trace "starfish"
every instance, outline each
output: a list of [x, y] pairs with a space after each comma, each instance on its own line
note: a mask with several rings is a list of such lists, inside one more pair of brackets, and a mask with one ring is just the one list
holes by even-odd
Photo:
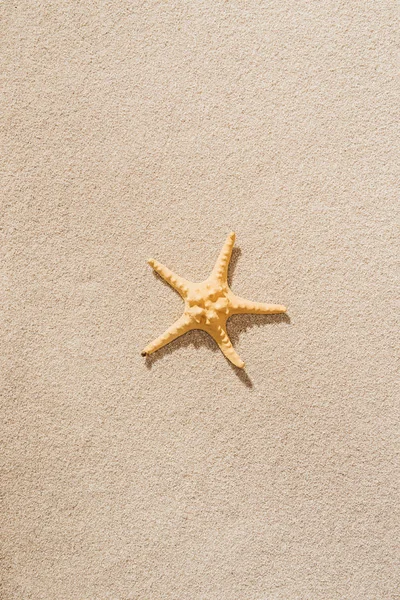
[[207, 332], [216, 342], [226, 358], [239, 368], [244, 368], [245, 364], [234, 349], [227, 333], [226, 324], [228, 318], [235, 314], [275, 314], [287, 312], [285, 306], [253, 302], [237, 296], [230, 290], [227, 280], [228, 268], [235, 240], [235, 233], [231, 232], [227, 238], [209, 278], [200, 283], [195, 283], [182, 278], [154, 259], [149, 259], [148, 263], [166, 282], [180, 294], [185, 303], [183, 315], [159, 337], [144, 348], [141, 354], [145, 356], [151, 354], [185, 333], [194, 329], [199, 329]]

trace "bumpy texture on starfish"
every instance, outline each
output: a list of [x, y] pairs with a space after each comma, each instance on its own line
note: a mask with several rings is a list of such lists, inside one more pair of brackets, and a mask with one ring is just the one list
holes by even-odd
[[152, 259], [148, 261], [152, 268], [179, 293], [185, 302], [184, 314], [158, 338], [148, 345], [142, 352], [143, 357], [161, 348], [183, 334], [193, 329], [202, 329], [211, 335], [217, 343], [224, 355], [235, 365], [240, 368], [245, 367], [244, 363], [234, 349], [227, 333], [226, 322], [231, 315], [244, 313], [257, 314], [274, 314], [287, 312], [284, 306], [252, 302], [236, 296], [230, 289], [227, 282], [228, 268], [235, 240], [235, 235], [232, 231], [227, 239], [211, 274], [208, 279], [200, 283], [194, 283], [180, 277], [158, 262]]

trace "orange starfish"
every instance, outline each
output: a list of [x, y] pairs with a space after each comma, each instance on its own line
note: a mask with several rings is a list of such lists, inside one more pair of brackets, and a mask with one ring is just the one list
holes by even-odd
[[156, 351], [180, 336], [193, 329], [200, 329], [212, 336], [225, 356], [237, 367], [243, 368], [245, 364], [234, 349], [227, 333], [226, 326], [227, 319], [234, 314], [274, 314], [287, 312], [285, 306], [252, 302], [236, 296], [229, 288], [227, 280], [228, 268], [235, 240], [235, 234], [231, 231], [224, 245], [211, 274], [204, 282], [198, 283], [191, 282], [177, 275], [158, 262], [152, 259], [148, 261], [152, 268], [181, 295], [185, 303], [183, 315], [159, 337], [142, 350], [142, 356], [148, 355]]

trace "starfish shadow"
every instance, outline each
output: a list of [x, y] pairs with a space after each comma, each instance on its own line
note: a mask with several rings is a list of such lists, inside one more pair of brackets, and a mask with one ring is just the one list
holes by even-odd
[[191, 346], [197, 349], [203, 346], [205, 346], [213, 352], [219, 351], [219, 349], [215, 342], [207, 332], [197, 329], [195, 329], [187, 332], [183, 335], [159, 349], [154, 354], [146, 355], [145, 360], [146, 367], [150, 370], [157, 361], [161, 360], [166, 356], [172, 353], [179, 348], [185, 348]]
[[232, 252], [231, 258], [230, 260], [227, 280], [228, 282], [228, 286], [231, 287], [232, 283], [233, 276], [236, 269], [237, 265], [238, 262], [242, 252], [240, 247], [236, 246], [234, 246]]
[[154, 354], [148, 355], [145, 358], [145, 364], [148, 369], [152, 368], [153, 364], [162, 359], [166, 356], [172, 353], [177, 349], [192, 346], [197, 349], [205, 346], [214, 353], [219, 352], [232, 369], [236, 375], [247, 387], [252, 388], [253, 384], [247, 373], [234, 365], [227, 359], [223, 355], [220, 351], [217, 345], [210, 335], [204, 331], [195, 329], [186, 333], [155, 352]]
[[[146, 366], [149, 370], [159, 360], [172, 353], [179, 348], [185, 348], [192, 346], [197, 349], [205, 346], [214, 353], [218, 352], [222, 354], [215, 342], [207, 333], [201, 330], [192, 330], [163, 347], [153, 354], [145, 356], [145, 362]], [[235, 315], [230, 318], [227, 323], [228, 334], [234, 346], [239, 338], [241, 333], [254, 326], [260, 327], [264, 325], [275, 325], [281, 323], [285, 323], [290, 324], [290, 318], [287, 314], [265, 315], [254, 315], [245, 314], [241, 315]], [[232, 364], [229, 360], [224, 357], [226, 361], [235, 374], [247, 388], [253, 388], [253, 384], [245, 369], [241, 369]]]
[[[146, 368], [151, 369], [153, 365], [159, 360], [172, 353], [177, 349], [192, 346], [197, 349], [204, 345], [213, 352], [218, 352], [222, 354], [214, 340], [205, 332], [201, 330], [192, 330], [161, 348], [154, 353], [145, 357]], [[290, 324], [290, 317], [286, 314], [264, 315], [238, 314], [231, 317], [227, 322], [227, 327], [228, 333], [233, 345], [238, 341], [240, 334], [256, 324], [259, 327], [267, 324], [272, 325], [282, 323]], [[225, 359], [236, 375], [246, 387], [253, 388], [253, 384], [249, 376], [244, 369], [241, 369], [232, 364], [228, 359]], [[234, 247], [229, 267], [228, 281], [228, 285], [231, 286], [233, 275], [242, 250], [238, 247]], [[167, 282], [154, 271], [153, 272], [155, 277], [160, 280], [163, 284], [172, 289]]]
[[282, 323], [291, 324], [290, 316], [285, 313], [280, 313], [278, 314], [259, 315], [257, 314], [239, 314], [231, 316], [227, 323], [227, 330], [233, 345], [237, 342], [241, 333], [254, 326], [260, 327], [266, 325], [274, 325]]

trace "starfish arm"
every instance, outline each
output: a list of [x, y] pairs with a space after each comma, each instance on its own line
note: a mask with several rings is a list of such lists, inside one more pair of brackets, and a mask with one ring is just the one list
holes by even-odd
[[232, 294], [229, 305], [229, 313], [232, 314], [271, 314], [286, 313], [286, 307], [281, 305], [275, 305], [263, 303], [253, 302], [239, 297]]
[[235, 240], [235, 233], [231, 232], [227, 238], [218, 258], [213, 269], [211, 277], [218, 279], [219, 281], [226, 282], [227, 278], [229, 264], [231, 257], [234, 244]]
[[151, 267], [172, 287], [184, 298], [188, 291], [188, 281], [173, 272], [168, 268], [157, 261], [153, 259], [149, 259], [148, 262]]
[[236, 366], [240, 368], [244, 368], [245, 364], [237, 353], [234, 349], [225, 328], [219, 325], [215, 328], [207, 329], [207, 332], [212, 336], [227, 359], [231, 362]]
[[188, 331], [194, 328], [193, 324], [190, 318], [186, 315], [182, 315], [176, 322], [167, 329], [164, 333], [151, 343], [145, 347], [141, 354], [144, 356], [152, 353], [161, 348], [175, 339], [179, 337]]

